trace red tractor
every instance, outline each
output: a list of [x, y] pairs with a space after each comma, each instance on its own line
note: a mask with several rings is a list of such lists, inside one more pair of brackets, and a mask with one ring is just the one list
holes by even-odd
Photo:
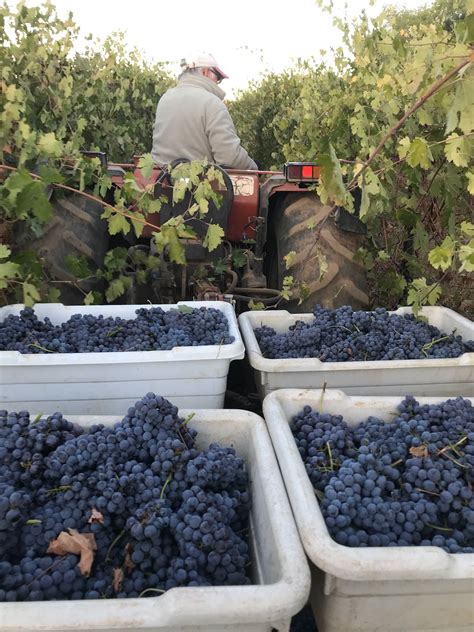
[[[292, 276], [296, 284], [304, 282], [307, 287], [305, 299], [299, 304], [294, 294], [286, 309], [309, 312], [316, 303], [329, 307], [349, 304], [356, 308], [367, 308], [369, 302], [363, 265], [352, 258], [364, 239], [365, 227], [357, 217], [340, 207], [333, 214], [330, 207], [323, 205], [309, 186], [318, 180], [321, 170], [315, 163], [292, 163], [285, 164], [283, 172], [244, 171], [219, 168], [226, 186], [220, 190], [221, 206], [209, 211], [212, 220], [223, 228], [225, 236], [221, 245], [212, 252], [206, 250], [199, 239], [185, 240], [187, 266], [179, 266], [169, 261], [164, 251], [159, 266], [143, 289], [133, 282], [125, 300], [135, 303], [149, 300], [155, 303], [168, 303], [190, 298], [235, 300], [243, 308], [251, 299], [268, 307], [281, 303], [280, 291], [285, 277]], [[63, 262], [71, 252], [88, 260], [91, 270], [102, 266], [105, 254], [111, 244], [102, 215], [102, 206], [78, 194], [54, 199], [55, 217], [38, 239], [29, 244], [45, 261], [56, 279], [74, 281]], [[140, 185], [153, 183], [157, 196], [172, 188], [168, 173], [156, 167], [150, 181], [145, 182], [138, 166], [129, 165]], [[130, 253], [137, 249], [153, 252], [152, 229], [146, 227], [140, 239], [124, 242]], [[182, 210], [166, 203], [157, 216], [148, 216], [148, 220], [156, 226]], [[123, 166], [108, 164], [107, 168], [116, 187], [122, 186], [125, 173]], [[62, 302], [75, 303], [80, 296], [70, 288], [62, 291]], [[82, 288], [88, 291], [94, 285], [85, 281]], [[216, 261], [227, 262], [224, 267], [216, 268]], [[94, 152], [105, 164], [105, 155]], [[293, 253], [285, 262], [283, 256]], [[203, 275], [202, 270], [212, 271]], [[239, 257], [231, 256], [238, 251]]]

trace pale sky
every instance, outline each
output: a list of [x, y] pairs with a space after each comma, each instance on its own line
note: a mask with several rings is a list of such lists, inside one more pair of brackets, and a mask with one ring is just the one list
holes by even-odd
[[[179, 59], [194, 52], [204, 51], [213, 53], [220, 66], [230, 77], [221, 84], [229, 98], [240, 88], [245, 88], [250, 79], [257, 79], [265, 69], [280, 71], [290, 66], [299, 58], [319, 57], [319, 51], [339, 44], [339, 32], [332, 26], [330, 16], [317, 8], [314, 0], [184, 0], [150, 0], [138, 2], [127, 0], [51, 0], [62, 17], [71, 10], [83, 34], [91, 33], [101, 39], [115, 31], [125, 31], [127, 44], [139, 48], [149, 61], [168, 61], [173, 63], [170, 70], [179, 72]], [[374, 7], [369, 7], [369, 0], [349, 0], [348, 17], [356, 16], [365, 8], [370, 15], [376, 15], [387, 3], [402, 8], [415, 8], [432, 3], [428, 0], [376, 0]], [[343, 14], [344, 0], [333, 0], [339, 14]], [[27, 5], [38, 5], [39, 1], [27, 0]]]

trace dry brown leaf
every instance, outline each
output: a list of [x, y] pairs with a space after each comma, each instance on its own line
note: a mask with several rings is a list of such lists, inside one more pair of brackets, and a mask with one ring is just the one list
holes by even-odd
[[94, 534], [88, 533], [81, 534], [76, 529], [68, 529], [68, 532], [64, 531], [60, 533], [58, 537], [49, 544], [47, 552], [56, 555], [64, 555], [70, 553], [80, 556], [79, 569], [83, 575], [89, 576], [94, 559], [94, 554], [97, 548]]
[[118, 592], [121, 590], [122, 585], [124, 577], [124, 574], [122, 568], [114, 568], [113, 571], [113, 580], [112, 584], [115, 591]]
[[416, 457], [420, 457], [425, 458], [423, 457], [428, 457], [429, 452], [428, 451], [428, 447], [424, 445], [416, 447], [410, 447], [409, 452], [412, 456]]
[[135, 564], [131, 558], [131, 554], [133, 550], [133, 547], [131, 543], [127, 543], [124, 550], [125, 550], [125, 558], [124, 565], [126, 569], [130, 571], [134, 569], [136, 565]]
[[104, 519], [103, 514], [96, 509], [97, 508], [92, 508], [92, 512], [90, 518], [89, 517], [88, 523], [97, 523], [104, 524]]

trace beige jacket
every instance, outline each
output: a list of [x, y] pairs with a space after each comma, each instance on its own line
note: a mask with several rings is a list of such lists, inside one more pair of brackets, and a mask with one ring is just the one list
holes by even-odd
[[162, 97], [158, 103], [153, 134], [152, 156], [159, 165], [167, 164], [178, 158], [193, 160], [206, 160], [229, 168], [244, 169], [258, 169], [256, 164], [241, 145], [229, 113], [223, 102], [225, 93], [215, 82], [201, 75], [184, 73], [180, 78], [177, 86], [168, 90]]

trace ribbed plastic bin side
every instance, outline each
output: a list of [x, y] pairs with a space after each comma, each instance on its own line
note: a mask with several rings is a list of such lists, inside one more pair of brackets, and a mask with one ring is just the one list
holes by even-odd
[[[311, 323], [314, 317], [311, 313], [295, 314], [282, 310], [263, 312], [259, 311], [247, 312], [239, 316], [239, 323], [250, 363], [254, 370], [257, 387], [262, 398], [275, 390], [283, 388], [322, 388], [326, 382], [327, 388], [338, 388], [349, 394], [372, 395], [404, 395], [408, 393], [419, 396], [435, 395], [448, 396], [474, 396], [474, 352], [466, 353], [457, 358], [439, 359], [339, 362], [322, 362], [317, 358], [283, 359], [268, 359], [263, 356], [253, 330], [263, 325], [271, 327], [281, 334], [298, 320]], [[474, 340], [474, 323], [446, 307], [424, 307], [421, 313], [430, 323], [448, 334], [454, 331], [466, 340]], [[400, 314], [411, 313], [411, 307], [402, 307], [392, 313]]]
[[[372, 397], [348, 396], [339, 391], [304, 390], [283, 389], [269, 395], [263, 402], [263, 411], [305, 551], [311, 562], [312, 574], [311, 603], [319, 632], [466, 632], [474, 628], [474, 554], [449, 554], [439, 547], [388, 547], [350, 548], [338, 544], [330, 537], [312, 486], [290, 430], [289, 422], [306, 404], [316, 410], [341, 415], [349, 425], [356, 425], [372, 414], [386, 421], [391, 420], [401, 397]], [[447, 398], [417, 398], [422, 403], [437, 403]]]
[[[223, 408], [230, 361], [244, 357], [244, 345], [240, 334], [234, 309], [230, 304], [219, 301], [204, 302], [182, 302], [172, 305], [156, 305], [166, 311], [181, 306], [214, 308], [223, 312], [227, 318], [231, 335], [236, 339], [230, 344], [175, 348], [169, 351], [54, 354], [22, 354], [12, 351], [0, 351], [0, 406], [14, 410], [25, 409], [51, 413], [59, 410], [65, 414], [120, 414], [148, 391], [158, 392], [180, 407]], [[37, 304], [34, 309], [39, 319], [47, 317], [55, 324], [63, 323], [76, 313], [128, 318], [135, 318], [137, 308], [150, 308], [150, 305], [78, 306], [65, 306], [61, 304]], [[24, 305], [12, 305], [0, 308], [0, 323], [10, 314], [18, 315]]]
[[[144, 598], [73, 601], [0, 603], [0, 628], [2, 632], [35, 631], [67, 632], [75, 630], [111, 632], [127, 632], [141, 630], [164, 632], [270, 632], [274, 629], [280, 632], [288, 632], [291, 619], [307, 602], [310, 586], [310, 574], [308, 564], [302, 548], [268, 433], [262, 418], [252, 413], [238, 410], [198, 410], [189, 425], [198, 431], [198, 447], [204, 448], [213, 442], [232, 445], [244, 460], [249, 473], [252, 504], [250, 523], [251, 564], [252, 584], [247, 586], [175, 588], [158, 597]], [[85, 427], [99, 422], [110, 426], [117, 421], [116, 417], [79, 417], [67, 417]], [[180, 414], [185, 418], [194, 410], [180, 410]]]

